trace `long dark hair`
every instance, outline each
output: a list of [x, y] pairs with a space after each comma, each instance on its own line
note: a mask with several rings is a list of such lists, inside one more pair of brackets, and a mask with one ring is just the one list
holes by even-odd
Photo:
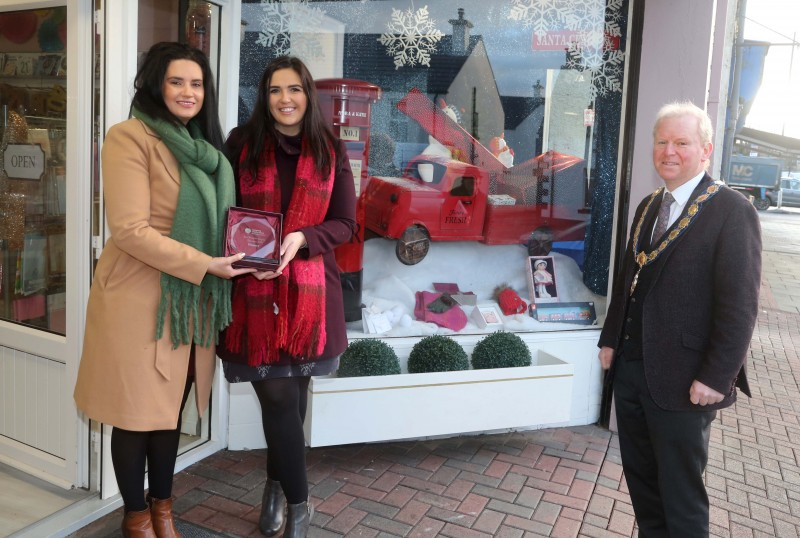
[[183, 124], [168, 109], [164, 101], [162, 87], [169, 64], [175, 60], [190, 60], [199, 65], [202, 71], [204, 92], [203, 106], [197, 115], [191, 120], [197, 124], [206, 140], [218, 149], [222, 148], [224, 140], [219, 120], [218, 107], [214, 80], [208, 59], [203, 52], [186, 44], [175, 42], [161, 42], [152, 46], [147, 53], [135, 77], [134, 86], [135, 92], [131, 105], [151, 117], [160, 119], [179, 126]]
[[332, 167], [331, 149], [337, 149], [336, 139], [324, 118], [320, 109], [315, 85], [312, 76], [303, 62], [298, 58], [291, 56], [282, 56], [275, 59], [267, 65], [259, 83], [257, 96], [253, 111], [249, 119], [240, 129], [242, 147], [248, 147], [247, 153], [242, 166], [250, 171], [251, 175], [255, 178], [260, 164], [272, 165], [264, 161], [266, 144], [274, 148], [278, 138], [275, 120], [269, 110], [269, 88], [272, 76], [276, 71], [289, 68], [295, 71], [300, 78], [302, 87], [308, 101], [306, 111], [302, 120], [302, 136], [306, 139], [307, 149], [313, 157], [317, 170], [321, 171], [323, 177], [327, 177]]

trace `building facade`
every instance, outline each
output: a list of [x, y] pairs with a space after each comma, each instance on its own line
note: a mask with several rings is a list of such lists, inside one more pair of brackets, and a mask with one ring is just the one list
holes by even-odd
[[[716, 146], [721, 148], [736, 0], [659, 2], [639, 0], [512, 0], [488, 3], [474, 0], [413, 3], [402, 0], [337, 2], [96, 0], [0, 1], [0, 268], [0, 461], [62, 487], [85, 488], [113, 504], [116, 491], [108, 451], [108, 427], [87, 421], [73, 405], [72, 392], [80, 356], [85, 307], [94, 264], [106, 238], [98, 157], [106, 129], [127, 118], [138, 57], [158, 40], [186, 40], [208, 53], [215, 67], [223, 126], [226, 132], [249, 117], [262, 67], [281, 53], [301, 56], [317, 81], [324, 111], [337, 135], [346, 141], [359, 199], [360, 236], [336, 253], [342, 270], [350, 340], [379, 337], [394, 348], [403, 364], [415, 343], [432, 334], [449, 335], [469, 353], [487, 334], [500, 329], [518, 334], [532, 351], [535, 366], [562, 365], [557, 375], [534, 374], [554, 413], [532, 414], [528, 424], [486, 419], [478, 430], [595, 423], [601, 415], [602, 375], [596, 356], [596, 341], [605, 316], [606, 299], [636, 203], [659, 184], [651, 163], [651, 129], [656, 110], [667, 101], [686, 98], [707, 109], [718, 127]], [[185, 440], [178, 466], [184, 467], [223, 447], [256, 448], [264, 445], [255, 398], [246, 384], [227, 385], [218, 375], [210, 414], [201, 420], [188, 409], [184, 417]], [[326, 394], [348, 392], [314, 383], [308, 436], [311, 446], [365, 440], [328, 434], [341, 428], [325, 418]], [[473, 423], [451, 431], [432, 423], [422, 436], [476, 431]], [[539, 287], [533, 278], [541, 260], [552, 281]], [[366, 440], [419, 435], [389, 429]], [[718, 175], [720, 164], [717, 152], [711, 171]], [[437, 301], [446, 303], [440, 311], [428, 308]]]

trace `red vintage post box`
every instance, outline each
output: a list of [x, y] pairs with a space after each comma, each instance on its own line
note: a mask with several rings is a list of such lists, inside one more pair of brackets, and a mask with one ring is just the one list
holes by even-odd
[[329, 119], [335, 135], [345, 142], [351, 167], [353, 171], [357, 200], [357, 233], [350, 242], [339, 247], [335, 253], [337, 263], [341, 276], [346, 321], [356, 321], [361, 319], [361, 301], [363, 266], [363, 248], [365, 215], [362, 194], [368, 177], [369, 144], [371, 125], [371, 105], [381, 97], [381, 88], [368, 82], [351, 79], [337, 78], [316, 80], [316, 87], [323, 116]]

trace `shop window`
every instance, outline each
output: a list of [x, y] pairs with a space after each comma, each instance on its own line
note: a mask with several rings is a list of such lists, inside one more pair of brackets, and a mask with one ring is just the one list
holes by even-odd
[[[297, 55], [310, 67], [335, 134], [364, 142], [360, 153], [352, 152], [363, 236], [337, 254], [343, 276], [346, 316], [353, 338], [381, 331], [379, 336], [418, 336], [439, 332], [465, 334], [493, 331], [474, 322], [469, 313], [477, 305], [503, 306], [494, 290], [510, 288], [532, 307], [522, 312], [503, 313], [503, 329], [520, 332], [582, 329], [597, 325], [604, 318], [608, 281], [627, 42], [628, 0], [507, 0], [499, 2], [445, 0], [423, 4], [399, 0], [305, 1], [243, 1], [240, 79], [240, 123], [247, 119], [264, 65], [281, 54]], [[545, 257], [559, 294], [539, 295], [533, 283], [534, 257]], [[453, 295], [458, 312], [434, 313], [427, 306], [443, 292]], [[359, 108], [361, 124], [341, 112], [345, 107]], [[385, 323], [369, 324], [369, 316], [389, 316], [391, 329]], [[357, 249], [364, 262], [355, 268], [349, 259]], [[350, 86], [337, 88], [330, 80], [345, 81]]]
[[216, 77], [219, 58], [220, 21], [220, 6], [204, 0], [139, 0], [138, 48], [140, 60], [153, 44], [164, 41], [178, 41], [186, 43], [204, 52], [210, 58], [212, 71]]
[[[211, 68], [215, 76], [215, 83], [219, 84], [217, 76], [220, 52], [219, 42], [220, 38], [221, 7], [211, 2], [200, 0], [139, 0], [137, 49], [140, 62], [154, 43], [165, 41], [177, 41], [186, 43], [202, 51], [208, 56]], [[211, 437], [211, 425], [207, 417], [199, 417], [195, 405], [185, 405], [181, 417], [181, 434], [178, 454], [184, 454], [208, 441]], [[193, 403], [195, 386], [193, 385], [187, 401]]]
[[66, 6], [56, 8], [3, 12], [0, 16], [4, 30], [0, 35], [0, 319], [34, 327], [60, 334], [66, 333], [66, 167], [68, 156], [66, 150], [66, 13]]

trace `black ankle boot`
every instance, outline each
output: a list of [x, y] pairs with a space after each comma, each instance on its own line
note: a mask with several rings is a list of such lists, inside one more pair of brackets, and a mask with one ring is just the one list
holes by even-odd
[[305, 538], [307, 534], [313, 514], [313, 505], [309, 501], [296, 504], [288, 504], [288, 513], [286, 527], [283, 536], [285, 538]]
[[279, 532], [284, 522], [284, 512], [286, 505], [286, 500], [279, 482], [271, 479], [267, 478], [262, 499], [261, 511], [259, 521], [259, 530], [266, 536], [274, 536]]

